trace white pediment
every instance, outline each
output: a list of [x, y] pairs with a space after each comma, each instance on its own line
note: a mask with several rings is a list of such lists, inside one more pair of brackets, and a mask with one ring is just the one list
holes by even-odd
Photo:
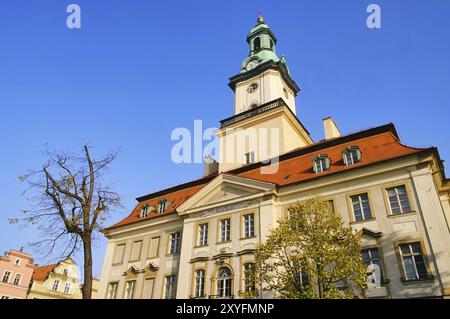
[[184, 203], [177, 209], [179, 213], [183, 213], [189, 211], [203, 208], [216, 206], [240, 200], [244, 200], [251, 197], [258, 196], [262, 196], [267, 193], [275, 191], [275, 184], [255, 180], [227, 174], [221, 174], [213, 180], [205, 187]]

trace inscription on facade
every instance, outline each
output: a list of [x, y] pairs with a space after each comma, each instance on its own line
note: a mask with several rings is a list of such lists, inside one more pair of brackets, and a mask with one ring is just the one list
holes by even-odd
[[238, 209], [246, 208], [256, 203], [255, 201], [241, 201], [243, 202], [234, 203], [215, 208], [210, 209], [203, 212], [201, 216], [203, 218], [216, 214], [233, 210]]

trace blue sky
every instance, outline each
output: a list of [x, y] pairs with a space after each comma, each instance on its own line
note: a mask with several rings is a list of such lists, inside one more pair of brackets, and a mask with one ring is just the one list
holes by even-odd
[[[17, 216], [20, 210], [28, 207], [23, 185], [17, 178], [29, 169], [37, 168], [46, 160], [42, 153], [45, 148], [78, 150], [85, 142], [95, 146], [95, 155], [100, 156], [108, 149], [122, 149], [119, 157], [111, 168], [108, 178], [114, 189], [123, 196], [124, 211], [113, 215], [110, 224], [127, 216], [135, 203], [135, 197], [200, 177], [203, 167], [198, 164], [174, 165], [170, 159], [172, 129], [179, 127], [193, 128], [194, 119], [202, 119], [205, 127], [218, 126], [218, 121], [233, 114], [233, 94], [227, 86], [228, 78], [236, 74], [248, 52], [245, 38], [261, 10], [278, 39], [277, 53], [286, 55], [292, 76], [302, 89], [297, 99], [297, 114], [315, 140], [323, 139], [321, 118], [332, 116], [344, 134], [394, 121], [403, 143], [417, 147], [437, 146], [443, 159], [450, 160], [449, 132], [450, 102], [450, 2], [446, 0], [412, 1], [351, 0], [239, 1], [182, 1], [44, 0], [38, 1], [0, 0], [0, 138], [1, 144], [0, 169], [0, 249], [18, 248], [39, 238], [39, 234], [31, 228], [23, 229], [7, 223], [7, 218]], [[366, 27], [366, 7], [371, 3], [380, 4], [382, 11], [382, 29], [372, 31]], [[82, 29], [72, 31], [66, 27], [66, 5], [77, 2], [81, 8]], [[106, 240], [100, 239], [95, 246], [94, 273], [100, 275]], [[35, 255], [37, 263], [47, 262]]]

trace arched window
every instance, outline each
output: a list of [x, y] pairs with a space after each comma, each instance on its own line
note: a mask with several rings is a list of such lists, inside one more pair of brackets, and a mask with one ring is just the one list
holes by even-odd
[[256, 288], [255, 283], [253, 271], [254, 271], [254, 264], [252, 263], [246, 263], [243, 265], [244, 271], [244, 290], [246, 294], [255, 292]]
[[254, 44], [254, 51], [259, 51], [261, 47], [261, 41], [259, 37], [257, 37], [256, 39], [255, 37]]
[[205, 285], [205, 271], [202, 269], [195, 271], [195, 297], [204, 297], [205, 293], [205, 289], [204, 291]]
[[314, 158], [313, 159], [313, 170], [316, 174], [324, 172], [328, 170], [330, 166], [330, 160], [327, 155], [319, 155]]
[[231, 271], [228, 267], [223, 267], [219, 269], [217, 276], [217, 296], [220, 298], [225, 298], [230, 297], [232, 296], [231, 292], [232, 280]]
[[274, 43], [272, 39], [268, 40], [270, 41], [270, 50], [272, 50], [273, 52], [274, 48]]

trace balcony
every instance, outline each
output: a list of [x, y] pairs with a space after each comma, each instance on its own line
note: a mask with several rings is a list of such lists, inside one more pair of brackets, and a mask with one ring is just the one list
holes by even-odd
[[243, 112], [228, 118], [221, 121], [220, 120], [221, 126], [221, 128], [223, 128], [234, 124], [238, 122], [257, 115], [265, 112], [269, 110], [274, 109], [281, 106], [286, 106], [286, 104], [282, 98], [279, 98], [279, 99], [260, 105], [256, 107]]

